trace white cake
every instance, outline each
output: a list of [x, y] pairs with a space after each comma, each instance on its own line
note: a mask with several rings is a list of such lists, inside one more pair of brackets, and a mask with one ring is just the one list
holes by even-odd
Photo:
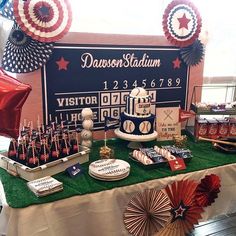
[[147, 139], [151, 138], [155, 138], [157, 134], [155, 130], [155, 115], [151, 114], [151, 97], [144, 88], [138, 87], [132, 90], [130, 94], [126, 99], [126, 104], [125, 111], [121, 113], [120, 118], [120, 124], [119, 129], [116, 133], [118, 132], [118, 136], [121, 136], [125, 138], [135, 140], [141, 137], [147, 138]]

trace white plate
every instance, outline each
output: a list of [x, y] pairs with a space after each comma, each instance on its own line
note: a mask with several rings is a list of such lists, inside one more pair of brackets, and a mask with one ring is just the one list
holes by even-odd
[[89, 174], [92, 178], [103, 181], [117, 181], [125, 178], [129, 176], [129, 172], [123, 175], [118, 177], [108, 178], [103, 178], [96, 176], [94, 176], [90, 171]]
[[89, 172], [94, 176], [95, 176], [99, 178], [119, 178], [119, 176], [122, 176], [130, 172], [130, 166], [128, 162], [122, 160], [116, 159], [103, 159], [94, 162], [90, 164], [89, 168]]

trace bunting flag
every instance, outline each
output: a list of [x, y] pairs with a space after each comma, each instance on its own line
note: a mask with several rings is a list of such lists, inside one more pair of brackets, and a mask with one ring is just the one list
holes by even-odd
[[180, 107], [179, 116], [179, 122], [182, 122], [190, 118], [195, 116], [195, 113], [194, 113], [190, 111], [182, 110]]
[[106, 116], [105, 119], [105, 131], [108, 131], [110, 129], [117, 128], [119, 124], [119, 119], [111, 117]]

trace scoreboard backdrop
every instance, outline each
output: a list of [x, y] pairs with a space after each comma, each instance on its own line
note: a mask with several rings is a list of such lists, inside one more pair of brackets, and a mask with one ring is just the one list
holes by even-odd
[[189, 69], [185, 63], [181, 60], [179, 48], [167, 46], [163, 47], [153, 46], [132, 46], [78, 45], [56, 44], [52, 55], [50, 59], [42, 69], [42, 80], [44, 115], [44, 122], [47, 124], [49, 120], [62, 119], [67, 119], [70, 121], [81, 121], [81, 109], [89, 107], [94, 111], [94, 120], [95, 130], [104, 129], [104, 116], [110, 116], [115, 118], [119, 118], [119, 114], [124, 110], [125, 104], [125, 98], [134, 87], [143, 87], [148, 91], [152, 98], [152, 112], [155, 113], [155, 107], [179, 106], [186, 110], [186, 104], [188, 87]]

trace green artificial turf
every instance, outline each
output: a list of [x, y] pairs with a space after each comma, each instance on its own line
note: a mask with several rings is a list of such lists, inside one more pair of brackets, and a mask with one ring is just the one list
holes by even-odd
[[[185, 170], [175, 172], [171, 172], [168, 165], [160, 166], [152, 169], [141, 166], [128, 157], [129, 153], [131, 150], [127, 148], [127, 142], [119, 139], [110, 139], [107, 144], [107, 145], [115, 150], [115, 158], [126, 160], [131, 164], [131, 171], [129, 176], [122, 180], [111, 182], [100, 181], [92, 178], [88, 175], [88, 167], [91, 162], [99, 159], [99, 148], [104, 145], [104, 141], [98, 141], [94, 142], [90, 155], [90, 159], [89, 163], [82, 164], [82, 166], [84, 173], [80, 176], [72, 178], [65, 172], [59, 173], [53, 177], [62, 182], [63, 182], [64, 190], [45, 197], [39, 198], [27, 188], [26, 181], [18, 177], [11, 176], [4, 169], [0, 168], [0, 179], [4, 187], [7, 203], [14, 208], [22, 208], [34, 204], [39, 204], [46, 203], [66, 198], [77, 195], [79, 195], [107, 190], [117, 187], [126, 186], [154, 179], [166, 177], [171, 175], [175, 175], [209, 168], [213, 168], [219, 166], [234, 163], [236, 162], [236, 154], [227, 154], [221, 153], [213, 149], [211, 143], [201, 142], [196, 143], [190, 140], [188, 141], [187, 146], [192, 152], [193, 157], [189, 163], [187, 163], [187, 169]], [[170, 142], [162, 142], [158, 143], [153, 141], [144, 144], [149, 147], [156, 145], [173, 144]]]

